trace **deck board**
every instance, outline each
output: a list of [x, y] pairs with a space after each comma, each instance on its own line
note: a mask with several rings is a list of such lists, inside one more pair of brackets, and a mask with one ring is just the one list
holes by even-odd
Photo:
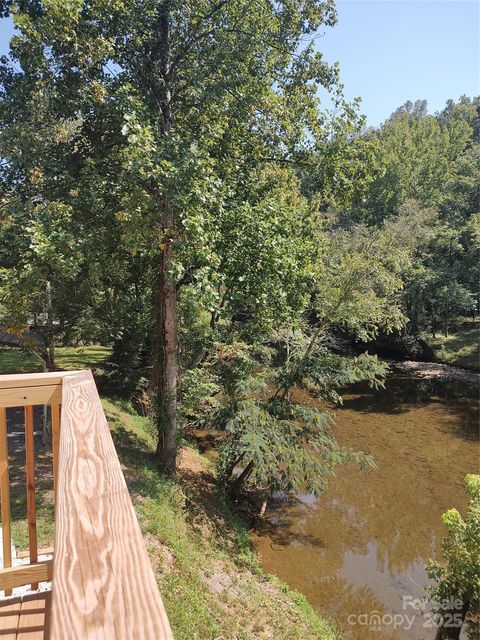
[[46, 637], [45, 630], [49, 623], [50, 607], [50, 600], [51, 592], [46, 591], [0, 601], [0, 640], [42, 640]]
[[10, 599], [0, 602], [0, 638], [3, 640], [16, 640], [16, 636], [21, 606], [21, 598], [10, 598]]

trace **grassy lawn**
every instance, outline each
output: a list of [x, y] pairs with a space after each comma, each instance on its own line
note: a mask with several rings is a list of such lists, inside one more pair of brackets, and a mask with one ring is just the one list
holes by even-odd
[[[99, 345], [89, 345], [80, 347], [56, 347], [56, 368], [59, 370], [72, 370], [93, 368], [97, 366], [107, 358], [110, 353], [110, 349]], [[0, 374], [5, 374], [35, 372], [42, 372], [42, 362], [38, 357], [15, 348], [4, 347], [0, 347]]]
[[460, 328], [455, 331], [451, 331], [449, 337], [439, 336], [435, 339], [429, 339], [429, 344], [434, 348], [437, 358], [444, 363], [475, 370], [479, 370], [480, 366], [480, 323], [478, 328]]

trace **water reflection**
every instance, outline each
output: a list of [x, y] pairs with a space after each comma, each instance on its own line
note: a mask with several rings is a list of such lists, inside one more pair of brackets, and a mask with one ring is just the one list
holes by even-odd
[[[362, 471], [353, 466], [341, 468], [323, 496], [317, 501], [302, 495], [303, 504], [277, 504], [252, 536], [265, 567], [305, 594], [311, 603], [322, 612], [338, 618], [345, 630], [360, 640], [379, 638], [405, 639], [434, 638], [435, 631], [426, 625], [425, 612], [403, 608], [403, 596], [422, 597], [427, 578], [424, 567], [428, 559], [437, 556], [442, 535], [441, 514], [452, 505], [464, 510], [467, 502], [463, 486], [464, 474], [478, 471], [478, 405], [475, 392], [465, 387], [402, 376], [391, 376], [385, 390], [376, 392], [355, 387], [345, 398], [344, 406], [337, 410], [336, 435], [341, 443], [374, 455], [378, 469]], [[390, 625], [372, 629], [367, 625], [349, 624], [356, 616], [376, 611], [382, 619], [397, 613], [416, 616], [410, 629], [395, 629]]]

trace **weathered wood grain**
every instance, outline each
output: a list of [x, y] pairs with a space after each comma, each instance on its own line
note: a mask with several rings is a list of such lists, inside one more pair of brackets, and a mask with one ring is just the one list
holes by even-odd
[[[3, 552], [3, 568], [11, 567], [12, 563], [11, 544], [11, 521], [10, 498], [9, 470], [8, 455], [7, 426], [6, 408], [0, 408], [0, 485], [1, 507], [2, 536]], [[11, 596], [11, 590], [5, 590], [5, 596]]]
[[[33, 406], [29, 405], [24, 407], [25, 421], [25, 443], [26, 447], [25, 451], [26, 465], [27, 501], [27, 513], [30, 563], [36, 563], [38, 558], [37, 551], [36, 511], [35, 482], [35, 461], [34, 438]], [[32, 589], [38, 589], [38, 584], [32, 583]]]
[[87, 371], [63, 379], [61, 426], [56, 513], [55, 556], [52, 601], [51, 640], [66, 640], [99, 639], [106, 640], [163, 640], [172, 638], [168, 621], [146, 552], [141, 534], [92, 375]]
[[53, 560], [48, 560], [35, 563], [36, 564], [20, 565], [0, 570], [0, 590], [12, 589], [21, 586], [34, 582], [35, 583], [52, 580], [52, 570]]

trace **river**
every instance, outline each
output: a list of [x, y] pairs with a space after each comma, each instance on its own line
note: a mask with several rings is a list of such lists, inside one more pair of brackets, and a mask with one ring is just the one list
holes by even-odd
[[251, 535], [264, 568], [301, 592], [320, 613], [335, 620], [348, 637], [358, 640], [430, 640], [436, 637], [428, 607], [423, 600], [428, 582], [425, 565], [430, 558], [440, 558], [440, 544], [443, 534], [442, 513], [454, 506], [464, 512], [467, 502], [463, 479], [467, 473], [479, 473], [478, 429], [479, 425], [478, 392], [472, 387], [393, 374], [387, 380], [385, 389], [376, 391], [356, 386], [345, 394], [343, 407], [336, 409], [336, 435], [340, 444], [373, 454], [378, 468], [362, 471], [352, 464], [340, 468], [319, 500], [307, 495], [299, 496], [300, 502], [275, 502]]

